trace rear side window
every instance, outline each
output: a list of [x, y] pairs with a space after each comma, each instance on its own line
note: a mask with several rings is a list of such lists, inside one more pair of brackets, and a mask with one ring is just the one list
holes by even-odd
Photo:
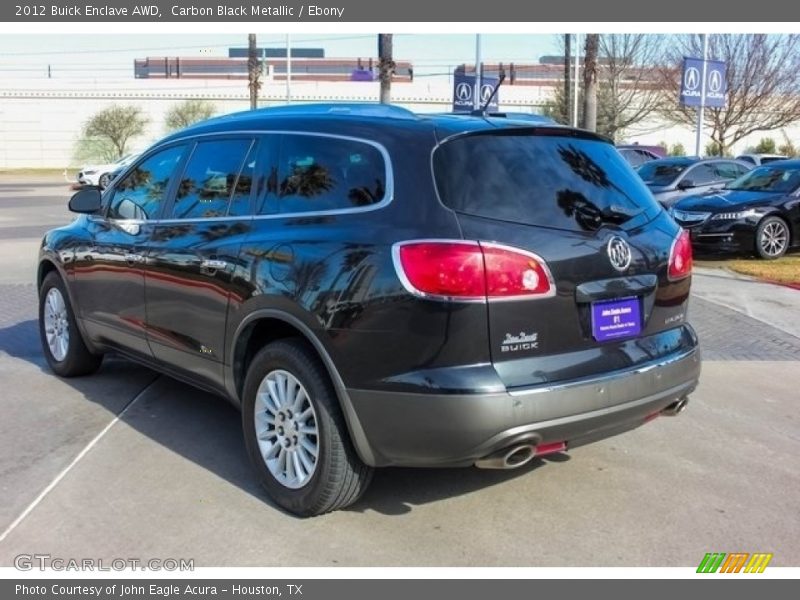
[[171, 181], [177, 167], [184, 155], [187, 146], [181, 145], [168, 148], [152, 155], [139, 164], [114, 186], [114, 190], [108, 212], [108, 218], [115, 219], [131, 219], [144, 220], [157, 218], [167, 195]]
[[[230, 201], [237, 187], [243, 165], [253, 143], [252, 139], [230, 139], [199, 142], [192, 153], [179, 184], [172, 209], [172, 218], [178, 219], [189, 218], [210, 218], [227, 216]], [[246, 186], [249, 194], [250, 182]]]
[[693, 182], [696, 186], [709, 184], [719, 180], [720, 178], [717, 174], [716, 169], [716, 165], [711, 165], [703, 164], [695, 167], [687, 173], [684, 180]]
[[382, 153], [375, 147], [367, 143], [353, 140], [320, 136], [287, 134], [282, 138], [277, 176], [272, 172], [268, 177], [267, 193], [277, 197], [278, 212], [285, 214], [324, 211], [365, 207], [381, 202], [386, 196], [386, 166]]
[[640, 177], [646, 184], [656, 186], [667, 186], [672, 184], [680, 174], [681, 175], [691, 164], [684, 161], [657, 160], [648, 162], [640, 167], [637, 172]]
[[649, 190], [611, 144], [600, 141], [548, 135], [503, 134], [467, 135], [445, 143], [434, 152], [434, 173], [438, 192], [443, 203], [457, 212], [500, 220], [572, 230], [598, 229], [604, 222], [620, 225], [644, 213], [651, 217], [660, 211]]
[[735, 163], [724, 162], [715, 164], [715, 168], [717, 179], [734, 179], [740, 176], [744, 169]]

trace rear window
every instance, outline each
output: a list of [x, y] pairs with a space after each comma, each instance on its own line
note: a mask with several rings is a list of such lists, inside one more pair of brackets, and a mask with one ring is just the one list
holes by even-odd
[[520, 223], [572, 230], [594, 230], [605, 224], [623, 224], [642, 214], [652, 217], [661, 210], [650, 192], [613, 146], [606, 142], [549, 135], [526, 135], [501, 133], [464, 136], [445, 143], [434, 152], [434, 176], [442, 203], [456, 211], [472, 215]]
[[671, 162], [653, 161], [642, 165], [637, 172], [640, 177], [646, 184], [656, 186], [665, 186], [669, 185], [692, 164], [685, 162]]

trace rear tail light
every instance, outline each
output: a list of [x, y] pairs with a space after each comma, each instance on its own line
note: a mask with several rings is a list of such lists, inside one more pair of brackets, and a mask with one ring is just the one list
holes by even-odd
[[519, 249], [483, 242], [446, 240], [400, 242], [393, 247], [395, 267], [401, 280], [408, 291], [420, 296], [467, 301], [501, 300], [549, 297], [555, 294], [555, 287], [546, 263], [536, 255]]
[[685, 278], [691, 274], [693, 262], [693, 257], [690, 236], [688, 230], [682, 229], [680, 233], [673, 243], [670, 253], [668, 269], [668, 276], [670, 280], [677, 280]]

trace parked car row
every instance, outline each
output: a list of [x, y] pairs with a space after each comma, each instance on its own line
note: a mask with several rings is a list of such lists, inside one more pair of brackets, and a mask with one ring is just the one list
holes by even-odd
[[[776, 154], [743, 154], [734, 159], [687, 157], [653, 158], [636, 165], [643, 155], [637, 146], [618, 146], [618, 151], [634, 168], [656, 199], [690, 235], [692, 246], [699, 252], [729, 252], [753, 254], [764, 259], [778, 259], [794, 246], [800, 245], [800, 161]], [[637, 157], [631, 159], [631, 152], [637, 152]]]
[[786, 160], [757, 167], [742, 177], [725, 185], [722, 189], [704, 194], [688, 197], [674, 204], [670, 212], [677, 222], [689, 231], [693, 246], [702, 251], [727, 251], [753, 253], [764, 259], [775, 259], [784, 255], [786, 251], [800, 242], [800, 160]]

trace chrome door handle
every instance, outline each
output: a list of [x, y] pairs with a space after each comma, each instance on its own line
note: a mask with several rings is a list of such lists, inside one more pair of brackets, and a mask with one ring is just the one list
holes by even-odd
[[145, 261], [145, 256], [138, 254], [126, 254], [125, 259], [129, 264], [144, 263]]
[[202, 261], [201, 266], [203, 269], [210, 270], [225, 270], [228, 264], [227, 261], [215, 259], [206, 259]]

